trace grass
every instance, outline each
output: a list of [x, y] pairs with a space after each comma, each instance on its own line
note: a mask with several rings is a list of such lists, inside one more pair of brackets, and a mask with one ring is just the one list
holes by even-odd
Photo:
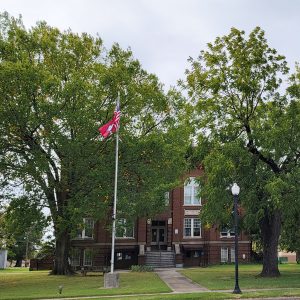
[[[49, 298], [81, 296], [89, 296], [127, 294], [160, 293], [171, 291], [160, 279], [154, 272], [136, 273], [132, 272], [126, 273], [120, 273], [120, 288], [114, 289], [107, 289], [103, 288], [103, 276], [97, 273], [83, 277], [79, 275], [73, 276], [49, 276], [47, 271], [24, 271], [20, 272], [9, 270], [0, 270], [0, 299], [26, 299]], [[63, 291], [61, 296], [58, 292], [58, 287], [63, 284]]]
[[[239, 295], [235, 295], [231, 293], [212, 292], [208, 293], [209, 292], [200, 293], [186, 294], [164, 295], [140, 296], [136, 296], [126, 297], [126, 299], [131, 300], [161, 300], [159, 299], [166, 300], [220, 300], [224, 299], [228, 300], [233, 299], [231, 300], [237, 299], [258, 298], [260, 299], [274, 297], [288, 297], [299, 296], [299, 293], [291, 292], [293, 291], [280, 293], [281, 292], [272, 292], [267, 292], [245, 293]], [[124, 300], [124, 297], [113, 297], [108, 300]], [[103, 298], [97, 298], [100, 299], [105, 299]], [[98, 300], [94, 298], [93, 300]]]
[[[263, 278], [258, 275], [262, 269], [262, 265], [239, 265], [239, 283], [241, 290], [246, 289], [290, 288], [300, 288], [300, 264], [283, 264], [279, 266], [281, 276], [276, 278]], [[211, 266], [206, 268], [200, 268], [186, 269], [179, 271], [184, 275], [203, 286], [211, 290], [230, 290], [234, 288], [235, 276], [234, 269], [234, 265], [219, 265], [215, 266]]]
[[11, 273], [15, 273], [22, 272], [22, 273], [30, 271], [29, 270], [29, 268], [21, 267], [9, 267], [11, 268], [1, 269], [0, 270], [0, 274], [3, 273], [7, 273], [7, 272]]
[[217, 292], [208, 292], [188, 294], [168, 294], [146, 295], [138, 295], [126, 296], [126, 298], [120, 296], [105, 298], [106, 297], [92, 298], [87, 298], [83, 300], [105, 300], [103, 299], [110, 300], [125, 300], [123, 299], [133, 300], [182, 300], [228, 300], [232, 299], [233, 300], [237, 299], [258, 298], [260, 299], [274, 297], [286, 297], [299, 296], [299, 292], [287, 291], [283, 292], [275, 291], [263, 291], [259, 292], [244, 293], [240, 295], [235, 295], [231, 293]]
[[[165, 295], [161, 294], [157, 295], [131, 296], [126, 297], [125, 299], [134, 300], [157, 300], [161, 299], [166, 300], [208, 300], [231, 299], [232, 294], [226, 293], [220, 293], [204, 292], [204, 293], [182, 294], [174, 294], [170, 295], [170, 294]], [[124, 297], [111, 297], [113, 298], [109, 298], [109, 300], [124, 300]], [[103, 298], [97, 298], [100, 299], [105, 299]], [[98, 299], [94, 299], [92, 300], [96, 300]]]
[[[129, 295], [125, 299], [135, 300], [148, 300], [161, 299], [176, 300], [183, 299], [190, 300], [235, 299], [246, 298], [283, 297], [300, 296], [300, 265], [294, 264], [284, 264], [280, 266], [281, 277], [277, 278], [262, 278], [257, 276], [261, 270], [261, 265], [239, 265], [240, 288], [244, 294], [238, 295], [231, 294], [234, 286], [234, 265], [223, 265], [213, 266], [206, 268], [195, 268], [179, 270], [179, 271], [201, 285], [216, 292], [208, 292], [188, 294], [159, 294], [170, 292], [170, 290], [159, 278], [154, 272], [145, 273], [141, 272], [137, 273], [133, 272], [120, 273], [120, 288], [114, 289], [103, 289], [103, 276], [99, 274], [92, 274], [85, 277], [79, 276], [49, 276], [47, 271], [33, 271], [31, 272], [24, 268], [16, 268], [0, 270], [0, 299], [29, 299], [46, 298], [92, 296], [98, 296], [94, 299], [102, 299], [107, 295], [114, 296], [111, 300], [117, 300], [124, 299], [124, 298], [117, 295]], [[59, 285], [63, 285], [63, 291], [61, 296], [58, 292]], [[130, 294], [145, 294], [143, 295], [134, 295], [130, 296]], [[223, 290], [229, 290], [229, 292], [221, 291]], [[251, 289], [258, 289], [252, 292]]]

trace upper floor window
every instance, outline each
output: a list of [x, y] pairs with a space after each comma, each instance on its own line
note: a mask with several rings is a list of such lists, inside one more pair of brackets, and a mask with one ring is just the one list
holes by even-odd
[[194, 177], [191, 177], [185, 181], [184, 190], [184, 205], [201, 205], [201, 199], [199, 196], [199, 185], [197, 181], [196, 181]]
[[201, 237], [201, 223], [200, 219], [196, 218], [185, 218], [184, 221], [184, 236], [187, 237]]
[[165, 206], [169, 206], [170, 202], [170, 193], [168, 192], [167, 191], [164, 195], [165, 202]]
[[128, 222], [124, 218], [118, 220], [116, 226], [116, 237], [119, 238], [133, 238], [134, 236], [134, 227]]
[[78, 237], [81, 238], [93, 238], [94, 226], [94, 222], [92, 218], [84, 218], [83, 221], [84, 225], [82, 229], [78, 233]]

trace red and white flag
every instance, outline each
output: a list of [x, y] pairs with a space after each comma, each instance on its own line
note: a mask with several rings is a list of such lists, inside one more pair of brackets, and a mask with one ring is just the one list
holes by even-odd
[[98, 129], [101, 135], [105, 138], [109, 137], [110, 135], [118, 130], [120, 123], [120, 113], [121, 115], [120, 109], [119, 102], [118, 100], [114, 113], [113, 118], [107, 123]]

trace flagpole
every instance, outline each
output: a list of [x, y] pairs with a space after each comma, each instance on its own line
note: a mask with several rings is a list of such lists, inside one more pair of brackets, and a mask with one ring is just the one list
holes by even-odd
[[[119, 138], [119, 132], [118, 134], [119, 129], [119, 127], [116, 132], [116, 144], [115, 163], [115, 173], [114, 192], [114, 196], [113, 213], [112, 217], [113, 221], [112, 228], [112, 238], [111, 257], [111, 271], [109, 272], [113, 273], [114, 271], [114, 262], [115, 246], [116, 226], [116, 213], [117, 197], [117, 193], [118, 173], [118, 158]], [[118, 95], [117, 104], [118, 106], [120, 99], [120, 95], [118, 91]]]

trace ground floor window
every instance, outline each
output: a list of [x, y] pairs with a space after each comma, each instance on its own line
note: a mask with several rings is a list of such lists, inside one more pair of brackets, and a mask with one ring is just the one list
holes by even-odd
[[185, 257], [188, 258], [197, 258], [201, 257], [202, 254], [202, 250], [187, 250], [185, 253]]
[[81, 252], [79, 248], [73, 248], [71, 251], [70, 259], [71, 261], [71, 266], [76, 267], [76, 266], [80, 266], [80, 256]]
[[84, 250], [84, 254], [83, 265], [86, 266], [92, 266], [93, 251], [90, 249], [86, 249]]
[[133, 257], [129, 254], [125, 253], [125, 260], [131, 260], [132, 258]]
[[228, 261], [228, 248], [224, 247], [221, 247], [221, 262], [223, 263], [227, 263]]
[[235, 248], [231, 248], [231, 254], [230, 252], [231, 260], [232, 263], [235, 262]]
[[[235, 248], [233, 247], [229, 248], [225, 247], [221, 247], [221, 262], [224, 263], [230, 262], [233, 263], [235, 262]], [[229, 256], [229, 250], [230, 252], [230, 259]]]
[[132, 253], [130, 252], [117, 252], [116, 255], [116, 257], [118, 261], [123, 260], [131, 260], [132, 258]]

